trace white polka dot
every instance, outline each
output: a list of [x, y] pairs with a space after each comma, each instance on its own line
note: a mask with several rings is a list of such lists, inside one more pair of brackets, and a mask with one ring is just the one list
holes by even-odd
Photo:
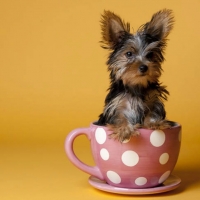
[[122, 155], [122, 162], [127, 166], [131, 167], [136, 165], [139, 161], [139, 157], [137, 153], [133, 151], [129, 150], [130, 151], [125, 151]]
[[181, 141], [182, 133], [182, 131], [179, 132], [179, 138], [178, 136], [179, 141]]
[[144, 177], [139, 177], [135, 180], [135, 184], [139, 186], [145, 185], [147, 183], [147, 179]]
[[107, 149], [103, 148], [100, 150], [100, 155], [103, 160], [108, 160], [109, 158], [109, 153]]
[[104, 129], [102, 128], [97, 128], [95, 132], [95, 136], [96, 140], [99, 144], [101, 144], [105, 143], [107, 135], [106, 137], [106, 133]]
[[131, 140], [129, 139], [127, 139], [122, 142], [123, 143], [127, 143]]
[[158, 147], [162, 146], [164, 144], [165, 140], [165, 133], [161, 130], [156, 130], [152, 132], [150, 137], [150, 141], [153, 146]]
[[116, 184], [122, 183], [121, 182], [121, 178], [120, 177], [116, 172], [112, 171], [108, 171], [107, 174], [108, 179], [112, 182]]
[[165, 164], [168, 162], [169, 158], [169, 154], [168, 153], [164, 153], [160, 156], [159, 160], [160, 164], [164, 165]]
[[170, 173], [170, 171], [166, 171], [160, 178], [158, 182], [161, 183], [162, 183], [169, 177]]

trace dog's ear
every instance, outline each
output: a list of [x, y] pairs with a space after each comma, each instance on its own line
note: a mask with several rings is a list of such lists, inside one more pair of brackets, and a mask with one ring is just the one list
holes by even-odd
[[169, 34], [173, 27], [174, 21], [174, 17], [172, 12], [173, 11], [168, 9], [164, 9], [158, 12], [153, 15], [151, 21], [145, 24], [143, 28], [144, 33], [147, 34], [151, 36], [157, 40], [161, 40], [166, 39], [166, 38]]
[[123, 37], [129, 33], [130, 31], [130, 25], [129, 23], [125, 23], [120, 17], [109, 11], [104, 11], [104, 13], [102, 16], [101, 21], [102, 39], [104, 40], [100, 41], [105, 45], [103, 47], [105, 48], [114, 49], [116, 45], [122, 41]]

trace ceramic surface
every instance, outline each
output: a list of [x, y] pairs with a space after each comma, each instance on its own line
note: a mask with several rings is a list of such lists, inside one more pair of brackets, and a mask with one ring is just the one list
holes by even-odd
[[141, 195], [156, 194], [170, 191], [175, 189], [180, 185], [181, 181], [182, 180], [178, 177], [174, 175], [170, 175], [166, 181], [162, 184], [159, 186], [152, 188], [141, 189], [137, 189], [121, 188], [112, 186], [108, 184], [104, 181], [102, 181], [92, 176], [88, 179], [90, 185], [97, 189], [107, 192], [120, 194], [129, 195]]
[[[181, 126], [178, 125], [169, 129], [159, 130], [139, 129], [140, 135], [137, 137], [132, 137], [129, 141], [125, 141], [122, 143], [109, 137], [112, 132], [107, 129], [107, 127], [92, 124], [89, 128], [76, 129], [68, 135], [65, 146], [68, 157], [78, 168], [87, 173], [100, 179], [105, 181], [110, 185], [123, 188], [137, 188], [137, 189], [154, 187], [164, 182], [170, 175], [173, 170], [178, 158], [181, 142]], [[86, 135], [90, 141], [93, 156], [96, 166], [94, 167], [90, 167], [79, 160], [74, 153], [73, 148], [73, 142], [75, 138], [82, 134]]]

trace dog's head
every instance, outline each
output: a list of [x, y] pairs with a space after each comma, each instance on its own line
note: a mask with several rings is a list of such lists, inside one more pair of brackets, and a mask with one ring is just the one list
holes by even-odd
[[164, 9], [158, 12], [153, 15], [150, 21], [140, 27], [136, 33], [130, 34], [130, 24], [125, 22], [117, 15], [109, 11], [104, 11], [101, 21], [102, 35], [102, 47], [111, 50], [107, 63], [109, 67], [108, 68], [110, 72], [111, 80], [116, 81], [121, 80], [123, 84], [131, 87], [137, 85], [144, 87], [147, 87], [149, 83], [156, 83], [161, 75], [162, 67], [161, 69], [161, 64], [164, 60], [163, 54], [166, 46], [167, 37], [173, 27], [174, 18], [171, 10]]

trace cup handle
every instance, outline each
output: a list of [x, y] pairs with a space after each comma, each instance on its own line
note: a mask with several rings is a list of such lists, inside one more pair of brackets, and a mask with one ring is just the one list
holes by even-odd
[[93, 167], [86, 164], [79, 160], [79, 159], [75, 154], [73, 149], [73, 145], [76, 138], [77, 137], [81, 135], [86, 135], [89, 140], [91, 140], [90, 136], [91, 132], [91, 129], [89, 128], [79, 128], [70, 132], [66, 139], [65, 144], [65, 150], [69, 159], [76, 167], [85, 172], [98, 178], [102, 180], [104, 179], [98, 167], [96, 166]]

